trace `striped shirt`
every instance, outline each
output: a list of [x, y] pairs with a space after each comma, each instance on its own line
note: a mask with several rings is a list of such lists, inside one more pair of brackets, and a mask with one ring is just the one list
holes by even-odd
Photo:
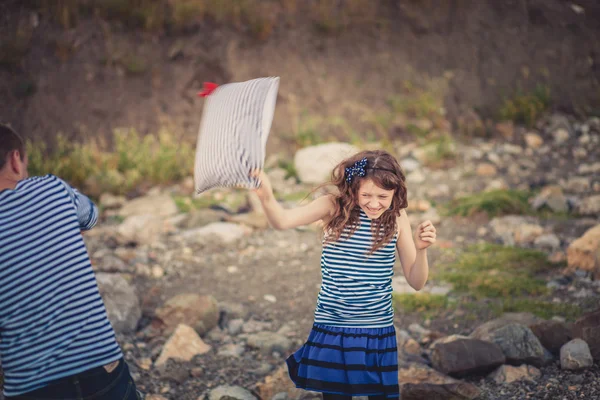
[[364, 212], [360, 210], [360, 226], [351, 237], [341, 239], [334, 243], [324, 243], [321, 261], [322, 282], [315, 313], [315, 323], [343, 327], [379, 328], [393, 326], [392, 289], [391, 285], [395, 260], [397, 233], [390, 242], [380, 248], [372, 254], [368, 254], [372, 246], [372, 240], [371, 221]]
[[86, 197], [55, 176], [49, 175], [43, 177], [33, 177], [19, 182], [14, 190], [7, 189], [0, 192], [0, 353], [4, 375], [4, 395], [16, 396], [45, 386], [51, 381], [119, 360], [122, 356], [100, 295], [87, 251], [80, 231], [91, 229], [97, 222], [98, 211], [94, 204]]

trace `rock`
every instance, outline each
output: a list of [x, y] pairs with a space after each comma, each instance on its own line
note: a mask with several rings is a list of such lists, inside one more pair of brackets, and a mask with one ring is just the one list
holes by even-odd
[[201, 335], [216, 327], [219, 319], [219, 310], [217, 302], [212, 296], [188, 293], [178, 295], [168, 300], [161, 308], [157, 309], [155, 313], [156, 317], [160, 322], [164, 334], [170, 334], [180, 324], [184, 323], [192, 327]]
[[188, 243], [205, 243], [211, 241], [211, 240], [226, 244], [232, 243], [237, 241], [250, 232], [248, 228], [238, 224], [225, 222], [215, 222], [203, 227], [185, 231], [181, 233], [181, 237]]
[[320, 184], [329, 180], [334, 167], [343, 160], [355, 154], [359, 151], [357, 147], [344, 143], [328, 143], [319, 145], [307, 147], [297, 151], [294, 157], [294, 163], [295, 169], [301, 182], [312, 184]]
[[524, 138], [527, 146], [533, 149], [537, 149], [542, 146], [544, 142], [542, 138], [539, 134], [532, 132], [530, 132], [525, 134]]
[[244, 320], [240, 318], [236, 318], [238, 319], [233, 319], [228, 322], [227, 329], [230, 335], [236, 335], [242, 331], [244, 323]]
[[296, 388], [294, 384], [291, 380], [287, 369], [287, 365], [284, 365], [280, 367], [272, 374], [264, 378], [264, 380], [256, 385], [255, 390], [262, 400], [273, 399], [274, 396], [279, 393], [285, 393], [289, 399], [299, 399], [306, 394], [305, 390]]
[[578, 207], [578, 212], [583, 215], [588, 215], [595, 216], [600, 215], [600, 195], [593, 195], [595, 196], [590, 196], [582, 199]]
[[247, 390], [241, 387], [237, 386], [233, 386], [223, 385], [211, 390], [208, 396], [208, 400], [257, 400], [255, 396]]
[[565, 188], [568, 192], [581, 193], [585, 193], [591, 189], [591, 182], [589, 178], [583, 177], [569, 177], [566, 183]]
[[96, 278], [98, 285], [100, 294], [104, 301], [108, 317], [116, 333], [131, 333], [135, 331], [142, 314], [139, 301], [134, 288], [119, 274], [96, 273]]
[[588, 368], [593, 365], [593, 360], [588, 344], [583, 340], [578, 338], [572, 340], [564, 345], [560, 350], [560, 360], [562, 369], [573, 370], [578, 370]]
[[556, 235], [552, 234], [545, 234], [537, 237], [534, 241], [534, 246], [539, 249], [556, 250], [560, 248], [560, 239]]
[[104, 193], [100, 196], [99, 203], [103, 209], [107, 210], [112, 209], [116, 209], [122, 207], [127, 201], [126, 197], [120, 196], [116, 196], [109, 193]]
[[133, 215], [128, 217], [118, 226], [117, 231], [118, 236], [117, 238], [120, 243], [125, 244], [133, 243], [151, 245], [158, 241], [161, 235], [166, 232], [165, 223], [162, 218], [152, 215]]
[[522, 365], [518, 367], [507, 365], [502, 365], [489, 376], [492, 379], [498, 384], [511, 383], [516, 381], [523, 380], [535, 381], [540, 378], [542, 374], [540, 370], [532, 366], [528, 365]]
[[569, 131], [563, 128], [559, 128], [553, 132], [552, 133], [552, 134], [554, 138], [554, 143], [559, 145], [564, 143], [569, 140], [570, 136]]
[[596, 275], [600, 274], [600, 264], [598, 259], [598, 255], [600, 250], [600, 224], [584, 232], [584, 235], [572, 242], [567, 249], [567, 261], [569, 270], [573, 271], [578, 269], [591, 272]]
[[217, 355], [223, 357], [234, 357], [236, 358], [241, 356], [245, 351], [244, 346], [241, 344], [229, 344], [219, 348]]
[[533, 243], [535, 239], [543, 234], [544, 230], [537, 222], [537, 220], [533, 218], [513, 215], [493, 218], [489, 223], [493, 233], [505, 245], [513, 246], [517, 244], [523, 245]]
[[400, 329], [396, 329], [396, 333], [397, 345], [399, 353], [420, 356], [423, 352], [421, 347], [419, 343], [411, 337], [407, 331]]
[[530, 328], [535, 335], [540, 341], [541, 344], [552, 353], [557, 354], [563, 345], [572, 339], [572, 335], [570, 330], [565, 323], [553, 320], [547, 320], [532, 325]]
[[178, 213], [178, 208], [173, 199], [170, 195], [162, 194], [152, 195], [137, 198], [126, 203], [119, 212], [120, 216], [125, 218], [136, 215], [152, 215], [158, 217], [166, 217], [174, 215]]
[[432, 364], [435, 369], [451, 376], [460, 377], [475, 373], [484, 373], [497, 367], [503, 364], [506, 360], [501, 348], [495, 344], [480, 340], [465, 338], [458, 338], [444, 342], [436, 342], [432, 345], [431, 358]]
[[161, 380], [172, 381], [178, 384], [183, 384], [190, 376], [190, 371], [188, 367], [179, 362], [178, 363], [176, 359], [162, 364], [159, 369]]
[[600, 361], [600, 308], [598, 310], [584, 314], [573, 325], [573, 337], [583, 339], [588, 345], [592, 355], [595, 360]]
[[204, 354], [211, 350], [211, 346], [204, 343], [193, 328], [184, 324], [180, 324], [176, 328], [172, 335], [167, 341], [164, 346], [159, 357], [155, 362], [155, 366], [159, 367], [167, 362], [168, 359], [172, 359], [182, 361], [190, 361], [194, 356]]
[[228, 215], [227, 213], [221, 210], [217, 210], [209, 208], [194, 210], [187, 214], [185, 218], [180, 225], [182, 229], [190, 229], [197, 228], [208, 225], [212, 223], [219, 222], [223, 221]]
[[583, 175], [590, 174], [596, 174], [600, 172], [600, 162], [596, 162], [598, 163], [590, 164], [580, 164], [578, 168], [578, 173]]
[[398, 377], [401, 391], [401, 400], [442, 399], [476, 399], [480, 394], [480, 390], [472, 384], [454, 379], [444, 375], [424, 365], [413, 364], [407, 368], [400, 368]]
[[492, 331], [484, 332], [474, 335], [472, 333], [471, 337], [491, 342], [497, 344], [502, 350], [506, 358], [506, 362], [510, 364], [519, 365], [523, 363], [531, 364], [537, 366], [542, 366], [544, 361], [544, 349], [539, 340], [528, 327], [517, 323], [511, 323], [501, 326]]
[[286, 353], [291, 346], [291, 341], [286, 337], [274, 332], [264, 331], [247, 335], [247, 343], [249, 347], [259, 349], [262, 353], [270, 354], [276, 351], [282, 354]]
[[497, 170], [495, 166], [491, 164], [487, 163], [483, 163], [478, 165], [476, 169], [476, 173], [478, 176], [487, 177], [496, 176], [497, 174]]
[[567, 199], [562, 190], [561, 186], [552, 185], [554, 186], [547, 186], [543, 188], [539, 195], [534, 198], [532, 203], [532, 207], [537, 210], [541, 209], [542, 207], [546, 206], [555, 212], [564, 212], [568, 211], [568, 206]]
[[127, 264], [120, 258], [112, 255], [106, 255], [97, 260], [93, 257], [92, 263], [93, 269], [98, 272], [115, 273], [119, 273], [128, 272], [129, 268]]
[[146, 395], [144, 399], [147, 400], [168, 400], [167, 398], [162, 396], [163, 395], [153, 394], [149, 394], [151, 395]]

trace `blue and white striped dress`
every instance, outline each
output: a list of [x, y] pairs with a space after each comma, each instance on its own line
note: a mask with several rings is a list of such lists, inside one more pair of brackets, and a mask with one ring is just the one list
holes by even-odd
[[117, 342], [98, 288], [81, 232], [92, 228], [97, 222], [98, 210], [89, 199], [55, 176], [50, 175], [43, 177], [33, 177], [19, 182], [14, 190], [7, 189], [0, 192], [0, 352], [4, 374], [4, 395], [13, 397], [47, 386], [49, 382], [110, 363], [122, 358], [122, 352]]
[[306, 343], [287, 359], [289, 374], [297, 387], [326, 393], [357, 396], [384, 396], [390, 398], [399, 398], [396, 336], [393, 323], [392, 290], [391, 283], [395, 258], [397, 235], [388, 243], [369, 255], [373, 240], [371, 221], [361, 209], [359, 218], [360, 226], [350, 237], [344, 236], [335, 243], [324, 243], [321, 260], [322, 282], [315, 312], [315, 323]]

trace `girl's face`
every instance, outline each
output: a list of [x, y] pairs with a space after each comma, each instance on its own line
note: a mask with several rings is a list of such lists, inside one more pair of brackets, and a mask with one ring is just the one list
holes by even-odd
[[394, 193], [394, 190], [387, 190], [378, 186], [370, 179], [364, 179], [360, 182], [360, 186], [358, 190], [358, 203], [361, 209], [365, 212], [369, 219], [376, 219], [379, 217], [391, 206]]

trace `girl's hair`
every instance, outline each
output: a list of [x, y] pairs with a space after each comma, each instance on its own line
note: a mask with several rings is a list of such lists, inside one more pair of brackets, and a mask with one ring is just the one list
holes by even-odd
[[[407, 207], [407, 193], [404, 174], [397, 160], [387, 152], [382, 150], [362, 151], [344, 160], [335, 167], [332, 173], [331, 184], [336, 186], [338, 192], [335, 196], [335, 210], [333, 216], [325, 226], [326, 242], [335, 242], [342, 237], [346, 238], [352, 235], [359, 227], [359, 210], [358, 193], [361, 182], [368, 179], [372, 180], [375, 185], [386, 190], [394, 190], [391, 206], [378, 218], [372, 221], [373, 243], [370, 254], [387, 244], [393, 237], [397, 230], [397, 224], [396, 220], [400, 215], [401, 210]], [[349, 180], [347, 169], [355, 167], [362, 159], [366, 159], [366, 165], [364, 165], [364, 177], [354, 173]], [[349, 231], [343, 231], [347, 226]]]

